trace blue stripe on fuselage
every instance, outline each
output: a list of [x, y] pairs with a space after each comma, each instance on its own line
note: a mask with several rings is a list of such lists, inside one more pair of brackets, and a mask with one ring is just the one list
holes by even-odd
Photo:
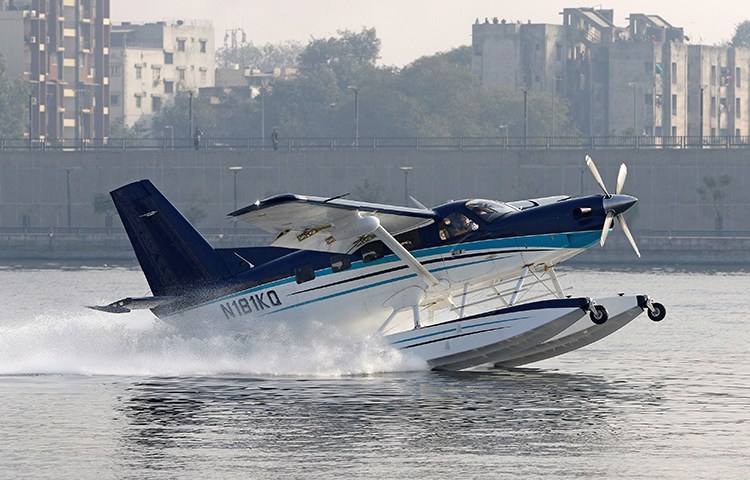
[[[567, 248], [580, 249], [589, 247], [598, 242], [600, 238], [601, 231], [590, 231], [537, 235], [522, 237], [515, 237], [485, 240], [427, 248], [410, 252], [418, 259], [446, 254], [458, 249], [467, 251], [530, 248], [541, 248], [556, 249]], [[288, 277], [217, 298], [192, 307], [165, 315], [167, 317], [198, 308], [227, 301], [237, 297], [291, 283], [296, 280], [292, 277]], [[302, 302], [269, 312], [274, 313], [361, 291], [399, 281], [415, 276], [415, 274], [409, 274], [328, 295]], [[366, 263], [361, 261], [354, 262], [347, 272], [351, 272], [370, 267], [400, 262], [399, 258], [394, 253]], [[428, 270], [433, 273], [485, 262], [493, 260], [485, 259], [475, 262], [452, 266], [442, 266]], [[316, 277], [320, 278], [334, 274], [330, 268], [316, 271]], [[372, 276], [379, 275], [375, 271]], [[457, 255], [456, 260], [462, 257]]]

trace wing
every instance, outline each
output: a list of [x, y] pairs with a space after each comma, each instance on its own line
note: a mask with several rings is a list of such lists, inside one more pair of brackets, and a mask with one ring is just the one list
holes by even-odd
[[324, 251], [335, 253], [347, 253], [373, 239], [372, 233], [379, 224], [393, 236], [428, 225], [434, 221], [438, 215], [432, 210], [345, 200], [338, 198], [329, 199], [318, 197], [285, 194], [275, 196], [230, 213], [229, 216], [245, 222], [278, 236], [271, 245], [278, 247]]

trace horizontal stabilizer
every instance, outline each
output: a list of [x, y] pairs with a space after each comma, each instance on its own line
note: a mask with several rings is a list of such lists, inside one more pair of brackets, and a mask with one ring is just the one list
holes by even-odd
[[157, 297], [128, 297], [103, 306], [89, 306], [88, 308], [109, 313], [128, 313], [133, 310], [154, 308], [169, 302], [176, 300], [177, 297], [165, 296], [159, 296]]

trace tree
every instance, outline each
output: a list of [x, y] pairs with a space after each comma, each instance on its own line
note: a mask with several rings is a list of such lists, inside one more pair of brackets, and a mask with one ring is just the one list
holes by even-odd
[[303, 75], [322, 69], [330, 69], [337, 80], [340, 88], [344, 89], [351, 85], [356, 85], [357, 81], [375, 69], [375, 63], [379, 56], [381, 43], [374, 28], [364, 28], [359, 32], [354, 32], [347, 30], [341, 30], [337, 32], [339, 36], [326, 39], [312, 39], [300, 54], [298, 64]]
[[303, 49], [301, 43], [289, 41], [278, 44], [267, 43], [263, 45], [257, 46], [251, 43], [244, 43], [236, 47], [225, 46], [217, 51], [216, 55], [217, 59], [217, 63], [220, 67], [229, 68], [235, 66], [256, 68], [264, 72], [272, 71], [274, 68], [294, 66], [297, 64], [297, 58]]
[[25, 101], [28, 97], [28, 90], [24, 83], [21, 79], [13, 79], [8, 77], [6, 73], [6, 65], [4, 57], [0, 53], [0, 138], [22, 137], [25, 130], [25, 120], [28, 114], [25, 110]]
[[95, 214], [105, 214], [105, 227], [110, 228], [113, 224], [113, 219], [116, 209], [113, 201], [110, 195], [102, 193], [96, 193], [93, 200], [94, 210]]
[[727, 194], [725, 190], [731, 181], [731, 176], [726, 174], [719, 177], [709, 176], [707, 175], [703, 177], [703, 185], [697, 189], [702, 201], [707, 202], [712, 202], [715, 210], [715, 232], [723, 232], [723, 220], [722, 210], [720, 204]]
[[[183, 139], [192, 137], [190, 130], [190, 95], [188, 90], [179, 90], [175, 96], [173, 102], [162, 106], [161, 110], [152, 117], [151, 137], [162, 137], [168, 126], [173, 128], [174, 137]], [[225, 136], [216, 127], [214, 112], [207, 97], [193, 94], [192, 101], [193, 128], [198, 127], [203, 131], [206, 136]]]
[[730, 43], [734, 47], [750, 47], [750, 20], [745, 20], [735, 26], [735, 31]]

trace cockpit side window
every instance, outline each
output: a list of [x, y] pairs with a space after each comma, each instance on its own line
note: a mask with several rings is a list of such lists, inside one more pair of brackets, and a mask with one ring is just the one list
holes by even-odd
[[454, 212], [443, 219], [440, 223], [439, 235], [442, 240], [447, 240], [454, 237], [478, 230], [479, 226], [473, 221], [464, 215], [458, 212]]
[[508, 204], [491, 200], [484, 200], [478, 199], [466, 202], [465, 206], [487, 223], [491, 223], [496, 220], [510, 214], [518, 211], [518, 209]]

